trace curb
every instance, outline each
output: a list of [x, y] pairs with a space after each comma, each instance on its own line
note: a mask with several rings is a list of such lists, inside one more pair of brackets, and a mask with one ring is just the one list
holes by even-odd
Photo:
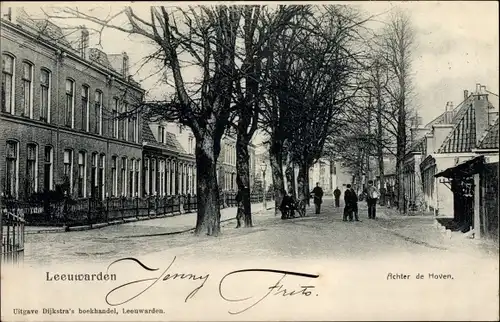
[[[161, 233], [153, 234], [133, 235], [131, 236], [122, 236], [118, 238], [132, 238], [151, 237], [162, 236], [173, 235], [177, 235], [193, 231], [197, 228], [191, 228], [187, 229], [178, 231]], [[220, 223], [223, 223], [228, 222], [232, 220], [236, 220], [236, 216], [231, 218], [225, 219], [220, 221]], [[265, 211], [271, 210], [275, 208], [273, 207], [269, 208], [266, 208]], [[262, 210], [257, 211], [256, 214], [264, 212], [264, 210], [260, 209]]]
[[[25, 234], [53, 233], [57, 233], [73, 231], [83, 231], [103, 228], [109, 226], [147, 220], [156, 219], [179, 216], [180, 215], [185, 215], [194, 214], [195, 212], [177, 212], [169, 214], [163, 214], [152, 216], [145, 216], [133, 217], [115, 220], [105, 223], [98, 223], [90, 225], [86, 225], [67, 227], [67, 226], [55, 228], [43, 229], [31, 231], [25, 231]], [[191, 229], [174, 232], [148, 235], [128, 236], [123, 238], [134, 237], [141, 237], [161, 235], [167, 235], [178, 234], [188, 232], [196, 228], [191, 228]], [[222, 219], [220, 223], [236, 219], [236, 217], [228, 219], [223, 220]], [[273, 207], [265, 209], [267, 211], [275, 208]], [[256, 213], [260, 213], [264, 210], [260, 210]]]

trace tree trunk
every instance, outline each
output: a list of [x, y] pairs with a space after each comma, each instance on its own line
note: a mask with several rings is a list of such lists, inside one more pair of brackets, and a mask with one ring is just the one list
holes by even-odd
[[304, 193], [304, 197], [305, 195], [307, 205], [310, 206], [310, 194], [311, 188], [309, 184], [310, 178], [310, 171], [309, 173], [310, 166], [306, 164], [307, 165], [304, 165], [305, 178]]
[[196, 155], [197, 177], [197, 200], [198, 204], [197, 217], [197, 221], [195, 230], [195, 234], [199, 235], [205, 230], [209, 236], [218, 236], [220, 229], [220, 212], [219, 203], [220, 205], [218, 186], [216, 177], [216, 173], [217, 149], [216, 144], [215, 140], [208, 135], [200, 140], [196, 139]]
[[293, 191], [293, 195], [296, 196], [297, 192], [295, 184], [295, 177], [294, 164], [290, 156], [288, 156], [287, 159], [285, 174], [287, 183], [287, 188], [288, 192]]
[[238, 132], [236, 146], [236, 160], [237, 174], [236, 178], [238, 190], [238, 194], [240, 195], [240, 199], [238, 203], [237, 218], [237, 228], [241, 227], [241, 222], [243, 218], [245, 227], [253, 227], [251, 212], [250, 191], [249, 158], [248, 145], [250, 140]]
[[[379, 181], [380, 187], [383, 192], [385, 192], [381, 194], [381, 205], [386, 205], [386, 194], [387, 190], [385, 186], [384, 170], [383, 146], [383, 136], [382, 113], [383, 113], [382, 106], [382, 102], [381, 97], [380, 86], [377, 86], [377, 146], [377, 151], [379, 174]], [[379, 82], [379, 77], [377, 79]]]
[[273, 183], [274, 192], [275, 196], [275, 213], [277, 214], [283, 198], [285, 192], [284, 185], [284, 180], [282, 164], [283, 164], [282, 157], [282, 142], [278, 140], [273, 140], [270, 147], [269, 152], [269, 156], [271, 167]]
[[298, 173], [297, 178], [298, 199], [306, 201], [307, 204], [309, 204], [309, 180], [308, 175], [309, 171], [307, 166], [303, 163], [299, 165], [299, 169]]

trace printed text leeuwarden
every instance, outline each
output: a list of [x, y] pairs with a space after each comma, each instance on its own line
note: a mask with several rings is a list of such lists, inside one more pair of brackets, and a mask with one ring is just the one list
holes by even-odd
[[90, 273], [84, 273], [62, 274], [56, 273], [46, 272], [46, 281], [103, 281], [116, 281], [116, 274], [109, 274], [101, 272], [89, 274]]

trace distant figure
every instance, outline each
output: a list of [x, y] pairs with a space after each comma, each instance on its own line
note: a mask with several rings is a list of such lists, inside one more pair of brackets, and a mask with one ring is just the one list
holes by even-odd
[[295, 205], [294, 199], [292, 195], [287, 192], [285, 192], [285, 194], [282, 200], [282, 202], [280, 206], [280, 210], [282, 214], [281, 219], [290, 219], [294, 209]]
[[338, 209], [340, 202], [339, 202], [340, 200], [341, 192], [339, 188], [337, 187], [334, 191], [335, 207], [337, 207]]
[[380, 193], [377, 188], [373, 185], [373, 181], [369, 179], [368, 184], [368, 186], [366, 190], [366, 194], [368, 209], [368, 218], [371, 219], [375, 219], [376, 217], [376, 207], [377, 201], [380, 195]]
[[353, 213], [354, 215], [355, 221], [360, 221], [358, 215], [358, 205], [357, 207], [358, 198], [356, 193], [349, 183], [346, 190], [344, 193], [344, 197], [345, 205], [344, 210], [343, 221], [347, 221], [347, 218], [349, 218], [349, 221], [353, 221]]
[[313, 195], [315, 207], [315, 212], [316, 214], [320, 214], [321, 204], [322, 203], [323, 191], [321, 187], [319, 185], [319, 181], [318, 183], [317, 181], [316, 186], [312, 191], [311, 194]]

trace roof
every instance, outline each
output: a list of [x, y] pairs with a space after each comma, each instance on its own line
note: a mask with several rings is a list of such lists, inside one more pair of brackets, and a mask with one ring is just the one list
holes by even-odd
[[478, 148], [481, 149], [499, 149], [499, 118], [497, 118], [496, 122], [492, 125], [490, 126], [485, 134], [478, 144]]
[[464, 104], [455, 116], [453, 121], [454, 125], [453, 128], [443, 142], [438, 150], [438, 153], [447, 153], [470, 152], [476, 145], [476, 132], [475, 113], [474, 104]]
[[483, 168], [481, 167], [485, 162], [485, 156], [479, 156], [463, 162], [453, 167], [448, 168], [445, 170], [434, 175], [434, 177], [457, 178], [463, 177], [467, 177], [479, 172]]
[[166, 149], [180, 153], [186, 153], [186, 152], [178, 141], [175, 135], [169, 132], [165, 132], [165, 143], [161, 143], [157, 141], [149, 125], [149, 122], [145, 121], [143, 123], [143, 141], [152, 146], [163, 149]]
[[70, 43], [63, 33], [61, 28], [55, 24], [46, 19], [32, 19], [26, 12], [23, 8], [17, 8], [17, 23], [25, 27], [27, 27], [36, 31], [41, 35], [39, 36], [48, 38], [52, 41], [57, 43], [69, 49], [74, 50]]

